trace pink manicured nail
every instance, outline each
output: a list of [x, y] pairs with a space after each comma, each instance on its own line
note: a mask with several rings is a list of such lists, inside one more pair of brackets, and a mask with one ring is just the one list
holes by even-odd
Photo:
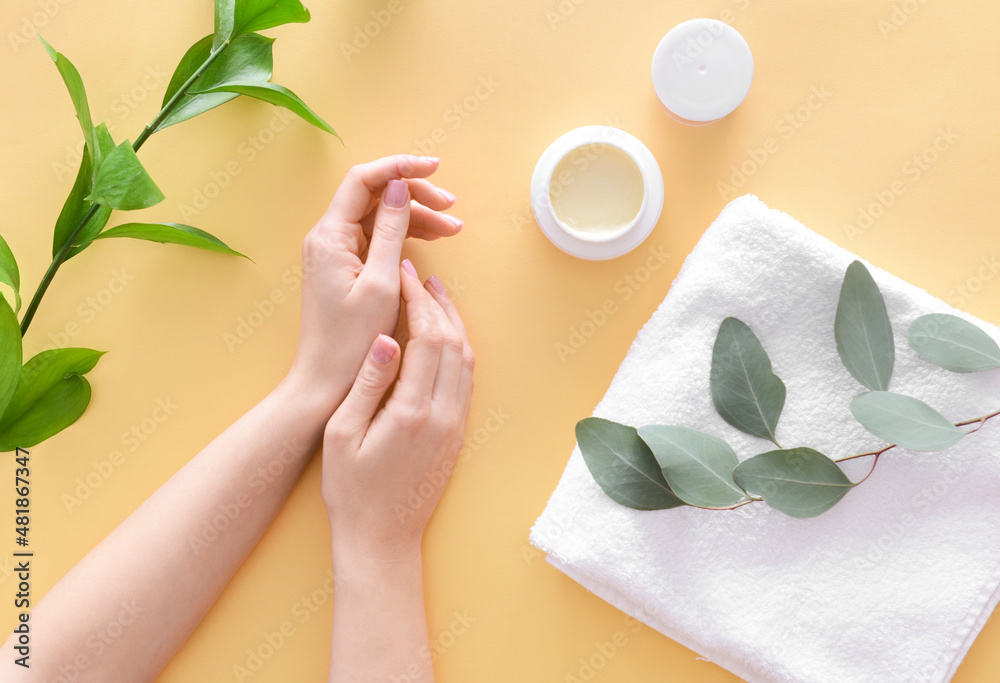
[[385, 364], [390, 362], [394, 356], [397, 348], [390, 338], [380, 333], [374, 343], [371, 354], [374, 360], [380, 364]]
[[452, 194], [444, 189], [438, 188], [437, 191], [443, 198], [452, 203], [456, 202], [457, 198]]
[[435, 163], [435, 164], [440, 162], [440, 159], [436, 157], [430, 156], [423, 156], [419, 158], [421, 159], [419, 160], [430, 163]]
[[419, 277], [415, 268], [408, 258], [402, 261], [402, 267], [408, 274], [414, 278], [419, 279]]
[[456, 217], [447, 214], [443, 214], [452, 224], [461, 229], [464, 225], [464, 222]]
[[445, 288], [443, 284], [440, 280], [436, 275], [432, 275], [428, 278], [428, 282], [431, 286], [438, 294], [443, 296], [447, 296]]
[[389, 181], [387, 188], [384, 195], [384, 201], [386, 206], [398, 209], [404, 207], [408, 200], [408, 187], [406, 183], [400, 180], [393, 179]]

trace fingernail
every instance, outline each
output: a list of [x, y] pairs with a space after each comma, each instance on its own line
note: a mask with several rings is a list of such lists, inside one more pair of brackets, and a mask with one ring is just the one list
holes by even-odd
[[402, 261], [402, 267], [408, 274], [414, 278], [419, 279], [419, 277], [415, 268], [408, 258]]
[[447, 296], [445, 288], [443, 284], [440, 280], [436, 275], [432, 275], [428, 278], [428, 282], [431, 286], [438, 294], [443, 296]]
[[385, 205], [391, 208], [403, 208], [408, 200], [408, 187], [406, 183], [400, 180], [393, 179], [389, 181], [384, 197]]
[[438, 188], [437, 190], [440, 195], [446, 200], [452, 203], [456, 202], [457, 198], [452, 194], [444, 189]]
[[423, 156], [419, 158], [421, 159], [419, 160], [430, 163], [435, 163], [435, 164], [440, 162], [440, 159], [436, 157], [430, 156]]
[[397, 348], [390, 338], [383, 334], [379, 334], [373, 346], [371, 354], [374, 360], [380, 364], [386, 364], [390, 362], [394, 356]]
[[443, 214], [452, 224], [461, 229], [464, 225], [464, 222], [456, 217], [447, 214]]

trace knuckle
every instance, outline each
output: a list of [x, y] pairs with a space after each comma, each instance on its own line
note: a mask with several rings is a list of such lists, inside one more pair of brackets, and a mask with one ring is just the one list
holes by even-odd
[[331, 444], [340, 444], [349, 440], [350, 432], [346, 424], [339, 420], [333, 419], [327, 425], [324, 431], [324, 442]]
[[465, 346], [463, 354], [463, 366], [471, 371], [475, 369], [476, 362], [476, 358], [474, 353], [469, 346]]
[[439, 351], [442, 350], [445, 344], [445, 335], [440, 329], [434, 328], [430, 328], [423, 332], [422, 339], [426, 345], [433, 350]]

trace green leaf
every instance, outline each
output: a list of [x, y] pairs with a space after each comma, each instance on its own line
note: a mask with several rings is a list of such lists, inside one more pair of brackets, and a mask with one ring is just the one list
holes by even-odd
[[[272, 39], [256, 34], [246, 34], [233, 39], [210, 66], [193, 82], [188, 93], [181, 97], [174, 109], [156, 129], [159, 130], [191, 118], [237, 97], [236, 93], [222, 92], [191, 94], [195, 91], [206, 91], [228, 83], [247, 83], [266, 82], [271, 78], [273, 68]], [[164, 103], [168, 101], [208, 58], [211, 52], [211, 35], [192, 46], [182, 59], [170, 81]]]
[[256, 83], [229, 83], [204, 91], [209, 93], [228, 92], [245, 95], [279, 106], [285, 107], [309, 123], [327, 132], [339, 137], [329, 124], [321, 118], [290, 90], [280, 85], [268, 82], [260, 82]]
[[79, 375], [72, 375], [57, 383], [41, 400], [14, 422], [5, 428], [0, 429], [0, 452], [12, 451], [19, 447], [26, 448], [36, 445], [60, 432], [77, 421], [87, 408], [91, 397], [91, 388], [86, 379]]
[[243, 254], [232, 249], [215, 237], [205, 231], [186, 225], [174, 223], [127, 223], [109, 229], [100, 234], [97, 239], [116, 238], [122, 237], [139, 239], [162, 243], [184, 245], [250, 259]]
[[214, 29], [212, 47], [213, 51], [234, 36], [235, 10], [235, 0], [215, 0], [214, 5]]
[[36, 355], [26, 363], [21, 371], [20, 381], [7, 409], [0, 421], [0, 434], [40, 404], [44, 405], [52, 403], [46, 397], [64, 380], [73, 375], [82, 375], [92, 370], [104, 352], [83, 348], [63, 348], [44, 351]]
[[936, 451], [952, 445], [965, 434], [934, 409], [915, 398], [890, 392], [874, 391], [858, 395], [851, 401], [851, 410], [856, 419], [871, 433], [891, 443], [908, 449], [922, 451]]
[[289, 23], [304, 23], [310, 21], [310, 13], [299, 0], [236, 0], [234, 36], [254, 31], [258, 31]]
[[653, 454], [639, 436], [635, 428], [604, 419], [591, 417], [579, 421], [576, 426], [576, 437], [585, 462], [595, 480], [611, 499], [632, 509], [645, 510], [667, 509], [684, 505], [683, 501], [673, 494]]
[[860, 261], [854, 261], [847, 269], [842, 286], [835, 319], [835, 335], [838, 352], [846, 368], [860, 383], [872, 390], [887, 391], [893, 370], [895, 353], [893, 335], [884, 300], [878, 287], [868, 270]]
[[912, 348], [922, 356], [945, 369], [955, 372], [964, 373], [983, 371], [1000, 367], [1000, 347], [987, 333], [975, 325], [957, 316], [946, 314], [929, 314], [917, 318], [909, 327], [909, 342]]
[[[53, 244], [53, 257], [60, 251], [79, 224], [94, 205], [85, 199], [93, 189], [95, 179], [89, 151], [85, 148], [82, 155], [80, 171], [55, 225]], [[112, 212], [110, 207], [100, 206], [95, 214], [78, 233], [68, 254], [67, 259], [81, 252], [103, 228], [107, 223]], [[101, 154], [101, 158], [105, 158], [113, 151], [115, 146], [106, 126], [103, 122], [95, 128], [97, 149]]]
[[147, 208], [156, 204], [163, 200], [164, 196], [145, 170], [134, 151], [130, 142], [126, 140], [112, 150], [99, 169], [92, 193], [86, 199], [92, 202], [98, 202], [114, 209], [125, 210], [133, 210]]
[[20, 279], [18, 266], [13, 253], [9, 246], [0, 234], [0, 282], [9, 286], [13, 289], [16, 303], [15, 309], [15, 313], [21, 308], [21, 299], [19, 291], [20, 285]]
[[94, 129], [85, 88], [80, 74], [73, 64], [63, 55], [57, 52], [38, 34], [39, 39], [56, 66], [70, 94], [85, 140], [87, 148], [90, 152], [93, 159], [96, 153], [95, 149]]
[[687, 504], [702, 507], [723, 507], [730, 506], [745, 498], [745, 492], [737, 486], [733, 478], [733, 471], [739, 462], [735, 453], [724, 440], [696, 430], [678, 426], [649, 426], [637, 429], [639, 436], [649, 446], [673, 493]]
[[835, 462], [823, 454], [810, 448], [799, 447], [791, 449], [769, 451], [750, 458], [739, 464], [734, 471], [734, 476], [738, 484], [749, 492], [759, 494], [768, 505], [792, 517], [807, 518], [816, 516], [826, 511], [842, 499], [854, 485]]
[[785, 401], [786, 391], [784, 384], [772, 371], [771, 362], [755, 334], [740, 319], [729, 317], [722, 322], [714, 345], [710, 380], [713, 402], [718, 413], [731, 425], [744, 432], [776, 443], [775, 430]]
[[4, 297], [0, 296], [0, 417], [5, 413], [17, 388], [21, 372], [22, 352], [22, 339], [18, 322], [15, 314]]

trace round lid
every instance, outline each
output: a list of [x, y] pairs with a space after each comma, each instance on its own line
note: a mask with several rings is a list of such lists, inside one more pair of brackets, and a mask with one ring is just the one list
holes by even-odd
[[753, 77], [753, 60], [748, 44], [735, 29], [718, 20], [703, 18], [690, 20], [677, 25], [666, 34], [655, 51], [652, 64], [653, 85], [657, 96], [669, 114], [682, 122], [697, 125], [712, 123], [731, 113], [744, 99], [749, 91]]

